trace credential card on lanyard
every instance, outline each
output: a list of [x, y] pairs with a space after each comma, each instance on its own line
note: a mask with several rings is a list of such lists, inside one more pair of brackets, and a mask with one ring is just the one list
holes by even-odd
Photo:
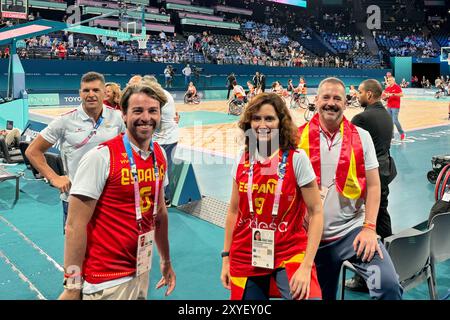
[[153, 251], [154, 231], [152, 231], [139, 235], [138, 244], [137, 255], [136, 276], [140, 276], [140, 275], [145, 273], [150, 272], [151, 268]]
[[89, 135], [80, 143], [76, 145], [75, 146], [76, 149], [78, 149], [87, 144], [92, 137], [96, 134], [97, 130], [103, 121], [103, 118], [104, 117], [100, 116], [97, 122], [94, 127], [91, 131]]
[[270, 230], [262, 229], [252, 228], [252, 266], [270, 269], [274, 269], [274, 240], [275, 234], [274, 230]]

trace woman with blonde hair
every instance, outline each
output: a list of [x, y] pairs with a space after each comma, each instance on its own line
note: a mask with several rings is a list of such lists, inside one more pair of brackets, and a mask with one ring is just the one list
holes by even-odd
[[114, 109], [119, 110], [121, 109], [120, 105], [121, 95], [121, 91], [120, 87], [117, 83], [111, 82], [109, 82], [105, 84], [105, 100], [104, 98], [103, 104], [104, 104]]

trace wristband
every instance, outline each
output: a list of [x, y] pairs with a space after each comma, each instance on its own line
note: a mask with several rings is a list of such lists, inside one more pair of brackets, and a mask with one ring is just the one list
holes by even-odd
[[221, 256], [222, 258], [230, 256], [229, 255], [229, 251], [223, 251], [221, 254]]
[[372, 223], [368, 222], [364, 222], [363, 224], [363, 228], [366, 228], [371, 230], [376, 231], [376, 225]]

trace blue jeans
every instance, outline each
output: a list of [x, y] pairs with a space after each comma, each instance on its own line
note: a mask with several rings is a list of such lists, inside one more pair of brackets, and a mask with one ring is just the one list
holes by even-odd
[[190, 76], [185, 76], [185, 85], [187, 86], [191, 81], [191, 76], [189, 75]]
[[[175, 154], [177, 145], [177, 143], [172, 143], [174, 144], [169, 144], [161, 145], [161, 146], [164, 150], [166, 152], [167, 160], [167, 172], [169, 180], [170, 181], [172, 180], [173, 172], [173, 158]], [[165, 198], [167, 199], [171, 199], [172, 197], [172, 191], [170, 188], [170, 184], [165, 187]]]
[[393, 122], [397, 129], [400, 135], [404, 134], [404, 132], [398, 119], [398, 117], [400, 109], [398, 108], [390, 108], [388, 107], [387, 109], [392, 118]]
[[[336, 300], [336, 295], [338, 287], [339, 277], [342, 263], [347, 259], [355, 267], [368, 284], [370, 296], [373, 298], [383, 300], [399, 300], [402, 298], [403, 290], [399, 283], [398, 277], [393, 264], [383, 244], [379, 240], [379, 244], [384, 257], [384, 260], [376, 253], [370, 262], [364, 262], [359, 258], [357, 258], [356, 253], [353, 247], [353, 242], [356, 237], [361, 231], [361, 226], [343, 237], [337, 240], [319, 247], [315, 259], [319, 283], [322, 290], [322, 294], [323, 300]], [[377, 282], [374, 287], [370, 281], [377, 269], [379, 270]]]

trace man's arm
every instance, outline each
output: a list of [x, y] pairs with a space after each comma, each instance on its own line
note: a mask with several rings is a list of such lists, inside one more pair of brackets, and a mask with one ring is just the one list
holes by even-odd
[[52, 145], [39, 134], [36, 139], [34, 139], [30, 145], [26, 150], [25, 154], [35, 169], [49, 181], [52, 185], [60, 190], [60, 192], [68, 192], [70, 188], [71, 184], [68, 176], [61, 176], [57, 175], [53, 169], [47, 164], [44, 154]]
[[[75, 277], [75, 283], [80, 283], [81, 287], [81, 272], [86, 250], [87, 236], [87, 225], [91, 219], [93, 213], [96, 206], [97, 200], [87, 197], [79, 195], [71, 195], [69, 199], [69, 204], [68, 217], [66, 227], [66, 233], [64, 255], [64, 266], [65, 274], [75, 270], [79, 275]], [[81, 288], [77, 289], [64, 289], [64, 292], [60, 295], [59, 299], [63, 300], [66, 299], [81, 299]]]
[[157, 215], [155, 219], [155, 242], [157, 246], [160, 257], [160, 266], [162, 277], [158, 283], [156, 288], [158, 289], [164, 286], [168, 287], [165, 295], [169, 296], [174, 289], [176, 285], [176, 276], [174, 270], [173, 272], [170, 256], [170, 251], [168, 237], [168, 214], [167, 209], [165, 204], [164, 191], [164, 187], [162, 187], [159, 195], [158, 204], [158, 211]]
[[376, 231], [376, 225], [380, 201], [381, 190], [378, 169], [377, 168], [366, 171], [366, 194], [367, 194], [365, 206], [365, 223], [362, 230], [355, 239], [353, 245], [358, 257], [362, 255], [362, 261], [370, 262], [377, 250], [381, 258], [383, 258], [381, 250], [378, 244], [378, 237]]

